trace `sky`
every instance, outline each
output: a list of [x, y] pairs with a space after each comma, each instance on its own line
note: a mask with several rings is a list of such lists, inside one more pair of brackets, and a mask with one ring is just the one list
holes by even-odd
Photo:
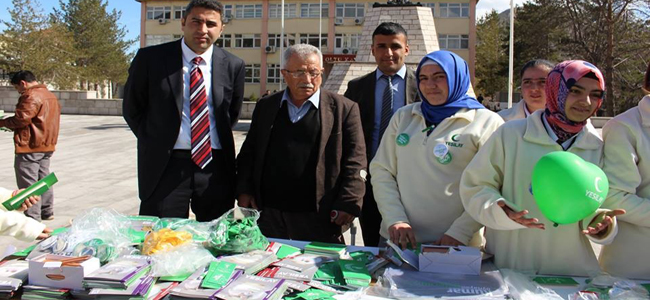
[[[128, 32], [126, 36], [127, 39], [134, 39], [139, 36], [140, 16], [140, 3], [134, 0], [106, 0], [110, 10], [115, 9], [123, 12], [119, 22]], [[509, 8], [510, 0], [479, 0], [477, 7], [477, 19], [494, 9], [500, 12]], [[31, 0], [39, 3], [43, 13], [48, 14], [52, 12], [54, 7], [59, 7], [59, 0]], [[12, 6], [12, 0], [0, 0], [0, 19], [4, 21], [10, 21], [10, 16], [8, 11]], [[139, 47], [139, 43], [134, 43], [131, 48], [133, 52]], [[515, 5], [520, 5], [526, 0], [515, 0]], [[6, 27], [0, 24], [0, 31]]]

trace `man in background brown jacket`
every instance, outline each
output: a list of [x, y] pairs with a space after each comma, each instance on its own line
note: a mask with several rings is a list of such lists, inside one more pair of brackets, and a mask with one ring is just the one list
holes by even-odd
[[[46, 86], [37, 82], [33, 73], [29, 71], [18, 71], [11, 79], [11, 83], [21, 95], [16, 106], [15, 115], [11, 117], [0, 120], [0, 127], [5, 127], [14, 131], [15, 153], [15, 170], [18, 189], [26, 188], [49, 174], [50, 159], [54, 151], [58, 139], [60, 115], [60, 105], [56, 96], [49, 91]], [[46, 193], [41, 196], [41, 200], [28, 209], [24, 214], [39, 221], [53, 219], [53, 191], [51, 187]]]
[[365, 144], [357, 104], [339, 95], [320, 89], [322, 81], [322, 54], [316, 47], [304, 44], [290, 46], [285, 52], [282, 73], [287, 84], [286, 90], [261, 99], [256, 105], [250, 129], [237, 159], [238, 183], [238, 205], [262, 210], [258, 223], [264, 235], [268, 237], [312, 241], [343, 243], [341, 226], [351, 223], [360, 213], [365, 188], [366, 166]]

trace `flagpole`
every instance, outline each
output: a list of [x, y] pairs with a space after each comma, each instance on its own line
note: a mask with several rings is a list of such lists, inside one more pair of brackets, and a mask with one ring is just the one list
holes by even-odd
[[515, 12], [514, 7], [514, 0], [510, 0], [510, 26], [509, 49], [509, 71], [508, 94], [508, 103], [507, 107], [510, 108], [512, 107], [513, 97], [514, 80], [513, 76], [514, 60], [514, 16]]

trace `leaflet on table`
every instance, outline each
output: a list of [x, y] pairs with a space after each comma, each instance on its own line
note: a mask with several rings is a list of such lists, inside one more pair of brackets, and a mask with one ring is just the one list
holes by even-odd
[[226, 300], [238, 300], [242, 299], [255, 300], [271, 300], [280, 299], [283, 295], [287, 287], [284, 279], [279, 279], [269, 278], [246, 274], [238, 273], [237, 275], [233, 276], [232, 281], [212, 296], [215, 298]]
[[274, 278], [301, 281], [311, 281], [318, 268], [314, 267], [303, 271], [302, 272], [282, 267], [270, 267], [263, 270], [257, 274], [258, 276]]
[[289, 258], [288, 258], [272, 263], [273, 266], [283, 267], [289, 269], [297, 271], [302, 272], [309, 269], [316, 268], [316, 269], [321, 265], [332, 260], [330, 257], [326, 256], [310, 254], [304, 254]]
[[49, 174], [29, 187], [25, 189], [9, 199], [3, 202], [2, 205], [9, 211], [15, 210], [20, 207], [27, 198], [31, 196], [39, 196], [46, 192], [51, 186], [58, 182], [58, 180], [54, 173]]
[[502, 299], [508, 293], [508, 289], [499, 271], [490, 271], [482, 273], [478, 276], [474, 275], [452, 274], [445, 274], [427, 273], [403, 269], [387, 268], [382, 275], [383, 280], [382, 285], [388, 288], [390, 294], [388, 296], [392, 298], [425, 297], [460, 297], [464, 299]]
[[125, 288], [130, 284], [132, 280], [142, 275], [151, 268], [152, 257], [136, 255], [128, 255], [119, 258], [101, 267], [97, 270], [84, 278], [84, 285], [87, 287], [112, 287], [110, 286]]
[[345, 282], [347, 286], [358, 287], [368, 287], [372, 279], [364, 263], [362, 262], [351, 260], [339, 260], [339, 265], [341, 269]]
[[207, 266], [200, 268], [193, 273], [185, 280], [171, 290], [170, 293], [171, 296], [175, 296], [183, 298], [202, 299], [208, 299], [219, 290], [213, 289], [201, 289], [200, 286], [202, 281], [208, 270]]
[[299, 248], [277, 242], [270, 242], [268, 247], [265, 250], [270, 252], [275, 253], [278, 259], [283, 259], [289, 257], [295, 256], [301, 254], [301, 250]]
[[387, 240], [387, 245], [390, 246], [393, 251], [398, 255], [401, 260], [405, 262], [409, 265], [417, 270], [418, 270], [419, 266], [419, 259], [418, 255], [415, 251], [407, 249], [402, 249], [389, 240]]
[[201, 284], [201, 288], [214, 289], [220, 289], [226, 284], [233, 274], [237, 265], [236, 264], [224, 261], [217, 261], [209, 263], [208, 271], [203, 280]]
[[248, 274], [254, 274], [266, 267], [272, 263], [277, 259], [274, 253], [261, 250], [255, 250], [250, 252], [241, 254], [220, 257], [218, 260], [233, 263], [237, 265], [237, 269], [243, 269]]
[[145, 294], [150, 288], [154, 283], [154, 278], [151, 276], [143, 276], [137, 280], [137, 281], [126, 289], [120, 289], [98, 288], [94, 288], [88, 293], [91, 295], [102, 295], [125, 296], [141, 296]]

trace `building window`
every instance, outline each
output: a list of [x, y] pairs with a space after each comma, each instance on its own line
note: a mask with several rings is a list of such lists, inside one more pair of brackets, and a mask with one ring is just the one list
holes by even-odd
[[186, 7], [182, 6], [174, 6], [174, 19], [182, 19], [184, 16]]
[[435, 3], [424, 3], [424, 6], [431, 8], [432, 14], [435, 18], [436, 15], [435, 10]]
[[[328, 16], [328, 4], [323, 2], [322, 7], [322, 11], [319, 4], [320, 3], [302, 3], [301, 6], [301, 18], [317, 18], [320, 16], [327, 18]], [[319, 16], [319, 11], [321, 12]]]
[[[296, 4], [285, 4], [284, 7], [284, 14], [285, 18], [296, 18], [297, 14], [297, 11]], [[269, 4], [269, 18], [281, 18], [281, 4]]]
[[146, 35], [145, 45], [147, 46], [151, 46], [160, 44], [173, 41], [176, 40], [174, 35]]
[[[274, 46], [278, 48], [280, 48], [281, 42], [281, 34], [268, 34], [268, 38], [267, 43], [268, 46]], [[294, 34], [287, 34], [285, 33], [284, 41], [284, 45], [285, 49], [287, 47], [295, 44], [296, 39]]]
[[262, 5], [260, 4], [257, 4], [253, 5], [236, 5], [235, 8], [235, 18], [241, 19], [244, 18], [261, 18], [262, 16]]
[[[300, 37], [300, 43], [303, 44], [309, 44], [318, 47], [319, 41], [319, 35], [317, 34], [301, 34]], [[321, 34], [321, 49], [326, 48], [327, 48], [327, 34]]]
[[281, 83], [283, 79], [280, 72], [281, 68], [279, 64], [267, 64], [267, 83]]
[[168, 20], [172, 18], [171, 17], [172, 12], [171, 6], [164, 6], [166, 7], [159, 6], [155, 6], [153, 7], [147, 7], [147, 19], [149, 20], [164, 19]]
[[228, 4], [230, 5], [224, 5], [224, 17], [228, 18], [232, 18], [233, 15], [232, 10], [233, 10], [232, 5]]
[[260, 81], [261, 66], [258, 64], [253, 64], [251, 65], [246, 65], [245, 68], [245, 82], [248, 83], [259, 83]]
[[357, 53], [359, 46], [360, 34], [335, 34], [335, 45], [334, 54], [353, 54]]
[[215, 45], [216, 45], [221, 48], [229, 48], [231, 47], [232, 35], [230, 34], [222, 34], [222, 36], [216, 41]]
[[438, 34], [439, 44], [440, 49], [469, 49], [469, 39], [468, 35], [454, 35]]
[[336, 3], [336, 17], [341, 18], [359, 18], [364, 17], [364, 3]]
[[440, 17], [450, 18], [465, 17], [469, 17], [469, 3], [440, 3]]
[[235, 48], [259, 48], [261, 45], [261, 41], [260, 34], [235, 34]]

